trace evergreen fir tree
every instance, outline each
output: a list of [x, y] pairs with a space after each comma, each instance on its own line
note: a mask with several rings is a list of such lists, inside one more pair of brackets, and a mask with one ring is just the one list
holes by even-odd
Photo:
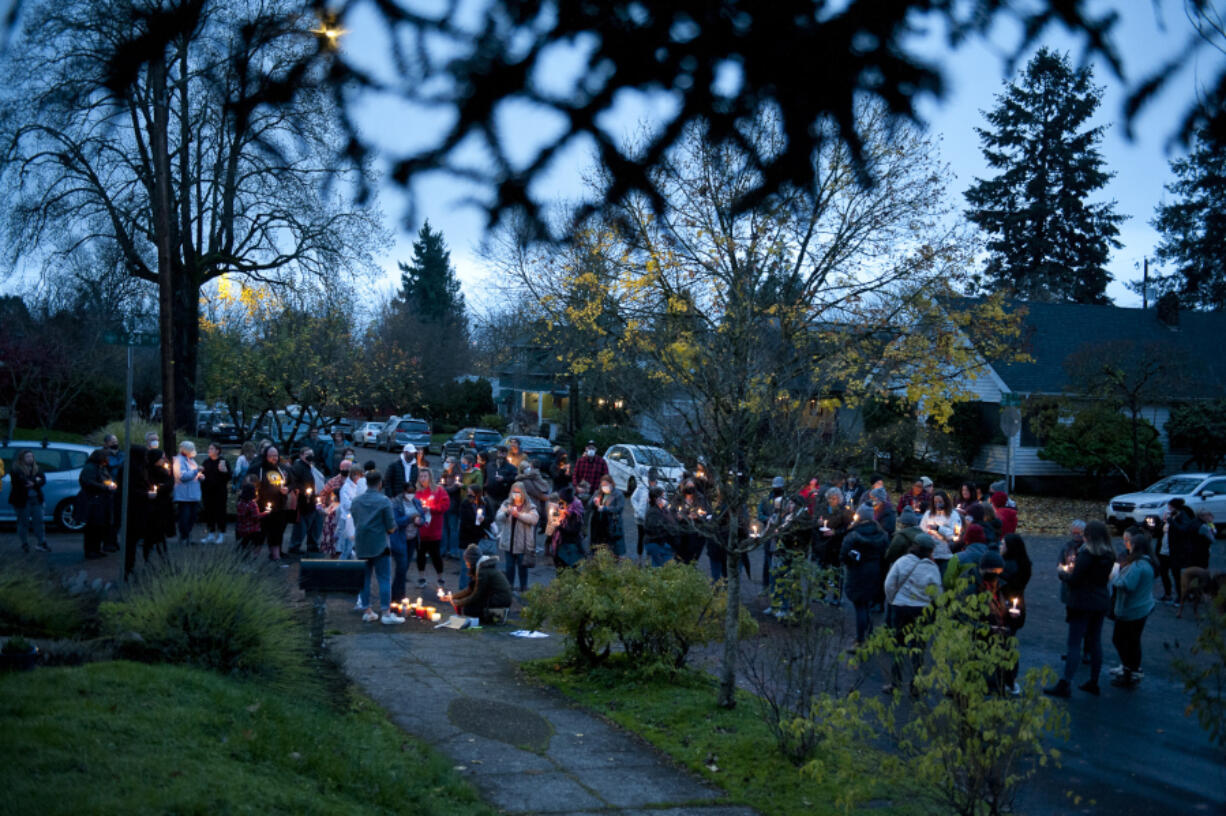
[[401, 286], [397, 298], [402, 307], [425, 323], [464, 325], [465, 304], [458, 279], [450, 261], [450, 253], [440, 232], [431, 230], [428, 220], [423, 225], [413, 246], [413, 258], [411, 263], [399, 262], [401, 273]]
[[1030, 61], [1020, 82], [1011, 84], [997, 99], [996, 108], [984, 114], [990, 128], [977, 128], [985, 158], [998, 175], [978, 180], [964, 193], [969, 206], [966, 216], [988, 234], [989, 258], [976, 287], [981, 290], [1006, 289], [1025, 299], [1108, 304], [1105, 289], [1111, 277], [1105, 268], [1111, 248], [1118, 248], [1118, 225], [1124, 218], [1116, 213], [1114, 203], [1092, 203], [1087, 199], [1114, 175], [1104, 170], [1099, 147], [1105, 128], [1086, 126], [1099, 103], [1101, 88], [1092, 85], [1092, 71], [1088, 66], [1073, 71], [1065, 56], [1043, 48]]
[[1171, 162], [1171, 168], [1176, 178], [1165, 187], [1176, 199], [1171, 203], [1158, 206], [1152, 224], [1163, 236], [1156, 253], [1159, 262], [1174, 264], [1175, 269], [1171, 275], [1158, 278], [1155, 284], [1159, 292], [1173, 291], [1179, 295], [1181, 304], [1189, 307], [1216, 310], [1226, 309], [1226, 151], [1202, 136], [1196, 139], [1189, 155]]

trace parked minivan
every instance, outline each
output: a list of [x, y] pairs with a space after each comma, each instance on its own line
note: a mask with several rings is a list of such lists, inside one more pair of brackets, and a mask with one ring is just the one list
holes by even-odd
[[410, 417], [401, 417], [393, 416], [385, 424], [377, 436], [375, 445], [376, 449], [385, 449], [389, 451], [400, 451], [404, 445], [411, 443], [420, 451], [429, 453], [431, 441], [431, 429], [427, 421]]

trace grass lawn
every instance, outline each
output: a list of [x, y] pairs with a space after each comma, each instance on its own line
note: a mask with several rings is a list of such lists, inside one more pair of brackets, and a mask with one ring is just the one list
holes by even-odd
[[1, 812], [119, 814], [144, 813], [213, 814], [234, 813], [359, 814], [383, 813], [493, 816], [493, 812], [452, 769], [451, 763], [398, 730], [373, 703], [355, 694], [342, 709], [202, 670], [118, 661], [67, 668], [48, 668], [0, 677], [0, 733], [4, 733], [5, 755], [0, 772]]
[[[715, 706], [717, 687], [713, 677], [692, 672], [672, 681], [649, 681], [630, 673], [607, 668], [584, 674], [561, 667], [552, 659], [524, 664], [525, 671], [537, 680], [557, 688], [568, 697], [637, 734], [728, 793], [734, 802], [750, 806], [767, 816], [808, 816], [843, 813], [835, 804], [837, 792], [830, 783], [821, 783], [801, 775], [798, 769], [776, 751], [774, 739], [752, 694], [738, 690], [738, 706], [730, 711]], [[892, 791], [884, 791], [872, 804], [891, 814], [918, 814], [926, 812], [911, 803], [887, 800]], [[865, 774], [873, 774], [872, 755], [863, 756]]]

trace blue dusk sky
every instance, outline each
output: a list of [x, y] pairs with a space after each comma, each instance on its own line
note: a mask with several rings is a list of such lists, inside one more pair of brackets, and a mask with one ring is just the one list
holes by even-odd
[[[1152, 254], [1159, 237], [1149, 223], [1171, 177], [1168, 161], [1182, 150], [1170, 138], [1199, 87], [1213, 80], [1220, 68], [1221, 53], [1206, 47], [1134, 121], [1132, 139], [1125, 134], [1123, 107], [1127, 84], [1135, 83], [1184, 49], [1193, 31], [1180, 0], [1121, 0], [1092, 4], [1095, 11], [1114, 7], [1121, 15], [1114, 38], [1124, 64], [1124, 82], [1104, 63], [1094, 61], [1095, 83], [1104, 88], [1095, 123], [1108, 126], [1101, 149], [1114, 178], [1095, 200], [1116, 200], [1118, 211], [1129, 219], [1119, 228], [1122, 247], [1113, 253], [1108, 266], [1114, 278], [1107, 291], [1118, 305], [1140, 305], [1140, 297], [1127, 290], [1122, 282], [1139, 279], [1141, 259]], [[963, 206], [962, 191], [987, 172], [974, 128], [984, 124], [981, 111], [990, 109], [1009, 78], [1004, 57], [1013, 52], [1018, 36], [1016, 25], [999, 21], [986, 40], [976, 39], [951, 52], [940, 29], [921, 30], [915, 35], [918, 52], [943, 66], [948, 90], [943, 100], [923, 100], [920, 109], [929, 133], [940, 141], [942, 155], [955, 176], [949, 190], [959, 208]], [[389, 292], [399, 283], [396, 262], [411, 257], [412, 239], [424, 218], [444, 234], [469, 302], [479, 306], [487, 297], [487, 273], [478, 251], [485, 236], [485, 213], [461, 202], [475, 190], [438, 175], [414, 181], [415, 208], [412, 222], [406, 221], [406, 192], [390, 184], [381, 185], [380, 200], [394, 234], [394, 244], [381, 263], [388, 273], [377, 289]], [[369, 98], [360, 105], [358, 118], [365, 134], [377, 145], [399, 154], [429, 142], [438, 125], [430, 114], [408, 110], [393, 100]], [[348, 31], [342, 45], [348, 57], [382, 73], [389, 70], [385, 30], [370, 12], [359, 7], [344, 23]], [[554, 164], [540, 188], [559, 201], [581, 198], [583, 171], [591, 165], [588, 153], [580, 142]], [[532, 156], [540, 133], [551, 130], [552, 120], [523, 104], [508, 108], [502, 118], [512, 152]], [[652, 119], [653, 112], [669, 109], [666, 98], [627, 98], [605, 124], [615, 136], [628, 135]], [[1051, 29], [1038, 44], [1069, 52], [1075, 63], [1080, 57], [1080, 43], [1061, 30]], [[1029, 51], [1016, 67], [1023, 68]]]

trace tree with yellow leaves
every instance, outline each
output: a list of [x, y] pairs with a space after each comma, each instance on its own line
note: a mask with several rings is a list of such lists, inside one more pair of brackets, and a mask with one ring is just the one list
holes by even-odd
[[[827, 458], [828, 443], [815, 419], [825, 405], [853, 410], [871, 396], [896, 395], [941, 423], [968, 393], [966, 383], [982, 371], [983, 358], [1009, 357], [1019, 326], [993, 299], [972, 302], [956, 300], [973, 247], [953, 217], [945, 196], [946, 173], [931, 142], [915, 131], [891, 124], [880, 110], [861, 111], [865, 155], [875, 172], [873, 185], [863, 184], [851, 155], [833, 143], [815, 154], [816, 182], [811, 188], [785, 190], [745, 209], [740, 204], [762, 179], [755, 157], [783, 148], [777, 120], [767, 116], [745, 126], [741, 135], [753, 150], [711, 145], [697, 128], [661, 168], [655, 184], [664, 194], [663, 206], [636, 199], [576, 233], [576, 242], [599, 254], [600, 264], [553, 263], [522, 268], [519, 282], [534, 295], [530, 304], [554, 321], [598, 336], [601, 353], [571, 356], [572, 367], [631, 362], [658, 395], [665, 435], [684, 454], [704, 460], [718, 514], [698, 530], [726, 556], [729, 595], [739, 598], [739, 556], [787, 531], [772, 527], [751, 535], [748, 521], [772, 474], [787, 473], [790, 486], [799, 487]], [[719, 704], [733, 706], [738, 645], [734, 602], [729, 611]], [[600, 295], [574, 306], [574, 293], [594, 291]], [[975, 348], [967, 338], [971, 331], [984, 343]]]

